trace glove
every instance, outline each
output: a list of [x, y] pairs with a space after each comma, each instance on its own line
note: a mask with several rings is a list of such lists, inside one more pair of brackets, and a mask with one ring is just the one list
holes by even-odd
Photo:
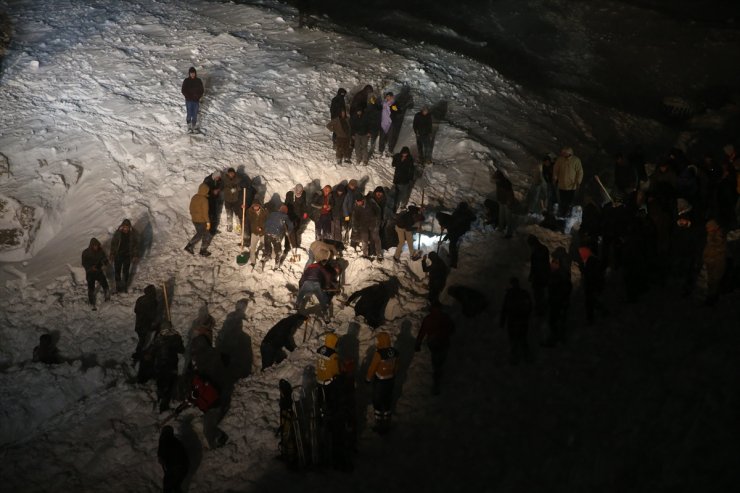
[[344, 219], [345, 222], [349, 222], [350, 220], [350, 216], [345, 216]]
[[303, 213], [303, 218], [304, 220], [308, 218], [308, 213], [303, 212], [305, 213]]

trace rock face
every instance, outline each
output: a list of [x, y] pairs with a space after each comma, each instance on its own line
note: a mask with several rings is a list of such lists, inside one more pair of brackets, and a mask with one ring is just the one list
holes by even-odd
[[0, 195], [0, 252], [4, 252], [21, 248], [27, 251], [30, 245], [35, 219], [35, 209], [20, 202], [10, 197]]

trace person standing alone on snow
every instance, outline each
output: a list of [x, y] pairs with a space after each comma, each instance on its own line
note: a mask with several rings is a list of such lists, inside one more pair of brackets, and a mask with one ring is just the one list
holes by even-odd
[[108, 260], [99, 241], [95, 238], [91, 238], [88, 248], [82, 252], [81, 263], [85, 270], [88, 289], [88, 300], [93, 310], [96, 310], [95, 283], [99, 282], [104, 291], [104, 296], [106, 301], [110, 300], [110, 294], [107, 279], [103, 271], [103, 267], [108, 265]]
[[194, 67], [190, 67], [187, 78], [184, 79], [182, 86], [181, 91], [186, 101], [186, 113], [187, 111], [186, 122], [188, 125], [188, 132], [193, 134], [197, 129], [197, 120], [200, 100], [204, 94], [204, 87], [201, 79], [197, 77], [197, 72]]

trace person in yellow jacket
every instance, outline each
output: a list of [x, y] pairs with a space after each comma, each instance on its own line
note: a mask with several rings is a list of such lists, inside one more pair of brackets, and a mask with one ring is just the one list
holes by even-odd
[[557, 186], [559, 198], [558, 199], [558, 215], [562, 217], [566, 217], [570, 215], [571, 209], [576, 191], [581, 184], [583, 177], [583, 170], [581, 160], [573, 154], [573, 149], [569, 147], [565, 147], [561, 151], [560, 155], [555, 162], [553, 170], [553, 183]]
[[372, 391], [372, 400], [374, 409], [375, 421], [374, 430], [381, 434], [386, 433], [390, 428], [392, 398], [399, 357], [399, 352], [392, 346], [389, 334], [385, 332], [379, 332], [377, 336], [376, 349], [367, 372], [366, 381], [373, 384]]
[[339, 373], [339, 361], [336, 349], [338, 338], [336, 334], [332, 333], [328, 333], [325, 337], [324, 345], [317, 350], [318, 356], [316, 367], [316, 375], [317, 383], [324, 385], [328, 385], [336, 378]]
[[207, 184], [201, 183], [196, 194], [192, 198], [190, 204], [190, 211], [191, 217], [196, 233], [186, 246], [185, 250], [194, 255], [194, 246], [200, 241], [202, 241], [200, 251], [200, 255], [206, 257], [212, 255], [207, 249], [211, 240], [209, 217], [209, 207], [208, 203], [209, 193], [209, 188]]

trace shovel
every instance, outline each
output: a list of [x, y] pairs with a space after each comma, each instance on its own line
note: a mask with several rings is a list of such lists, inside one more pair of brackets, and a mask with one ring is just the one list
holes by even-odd
[[246, 265], [248, 257], [247, 252], [244, 251], [244, 230], [245, 226], [246, 204], [246, 196], [247, 192], [246, 187], [243, 191], [242, 219], [241, 228], [242, 233], [241, 246], [241, 253], [237, 255], [236, 260], [237, 265]]

